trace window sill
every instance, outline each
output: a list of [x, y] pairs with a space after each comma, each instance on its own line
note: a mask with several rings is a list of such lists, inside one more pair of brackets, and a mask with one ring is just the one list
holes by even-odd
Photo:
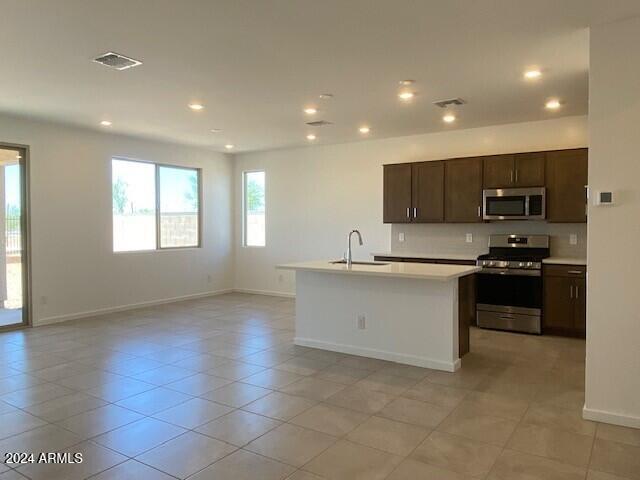
[[163, 252], [175, 252], [197, 250], [202, 250], [202, 246], [197, 247], [193, 247], [173, 247], [158, 249], [141, 250], [123, 251], [111, 251], [115, 255], [143, 254], [149, 254]]

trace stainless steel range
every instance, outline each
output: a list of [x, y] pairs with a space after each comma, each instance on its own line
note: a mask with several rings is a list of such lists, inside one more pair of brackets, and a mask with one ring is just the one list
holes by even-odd
[[478, 257], [477, 264], [483, 268], [478, 274], [477, 309], [477, 323], [479, 327], [538, 334], [542, 333], [541, 322], [543, 297], [542, 282], [542, 260], [549, 256], [549, 237], [545, 235], [491, 235], [489, 242], [489, 253]]

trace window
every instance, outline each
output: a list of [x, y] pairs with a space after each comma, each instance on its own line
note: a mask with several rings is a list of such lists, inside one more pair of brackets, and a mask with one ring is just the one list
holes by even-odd
[[159, 165], [151, 163], [118, 159], [112, 159], [113, 250], [116, 252], [150, 250], [160, 248], [199, 247], [200, 229], [199, 202], [200, 194], [200, 171], [196, 169]]
[[260, 247], [265, 246], [265, 171], [254, 171], [252, 172], [245, 172], [243, 180], [244, 199], [243, 203], [244, 207], [244, 245]]
[[197, 170], [182, 168], [159, 166], [160, 198], [160, 248], [199, 246], [199, 216], [198, 212], [199, 202], [199, 179]]

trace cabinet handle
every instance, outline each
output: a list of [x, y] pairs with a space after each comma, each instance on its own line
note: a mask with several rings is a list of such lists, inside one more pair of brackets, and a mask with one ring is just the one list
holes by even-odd
[[410, 213], [410, 207], [407, 207], [406, 212], [407, 219], [408, 218], [410, 219], [411, 218]]
[[573, 287], [574, 286], [570, 285], [570, 298], [573, 299]]
[[481, 215], [482, 217], [481, 212], [481, 206], [478, 206], [477, 209], [477, 215], [480, 219]]
[[568, 272], [566, 273], [573, 274], [580, 274], [584, 273], [580, 270], [568, 270]]
[[575, 287], [575, 299], [578, 299], [579, 297], [579, 287], [577, 284]]
[[514, 183], [514, 172], [512, 169], [510, 172], [510, 183]]
[[515, 173], [515, 181], [517, 184], [518, 180], [518, 171], [516, 168]]
[[417, 207], [414, 207], [413, 210], [413, 217], [414, 219], [417, 218]]

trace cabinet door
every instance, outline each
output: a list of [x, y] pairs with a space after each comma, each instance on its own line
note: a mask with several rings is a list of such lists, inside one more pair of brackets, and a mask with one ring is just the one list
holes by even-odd
[[514, 169], [514, 155], [496, 155], [492, 156], [483, 157], [483, 186], [485, 189], [500, 188], [508, 188], [513, 186], [515, 174]]
[[475, 318], [476, 314], [476, 279], [475, 275], [469, 275], [458, 279], [458, 297], [459, 313], [458, 311], [459, 358], [469, 352], [470, 342], [470, 336], [469, 327], [476, 324]]
[[440, 161], [434, 161], [430, 162], [422, 162], [412, 164], [412, 195], [413, 221], [420, 223], [435, 223], [444, 221], [444, 162]]
[[406, 223], [410, 222], [411, 192], [411, 173], [412, 169], [411, 164], [397, 164], [393, 165], [385, 165], [383, 172], [383, 223]]
[[514, 183], [517, 187], [541, 187], [545, 185], [545, 152], [536, 152], [534, 153], [515, 154]]
[[455, 223], [469, 223], [482, 221], [481, 203], [482, 193], [482, 158], [465, 158], [445, 161], [445, 221]]
[[587, 149], [575, 149], [569, 150], [546, 152], [547, 214], [547, 221], [552, 222], [580, 223], [586, 221], [586, 200], [587, 170]]
[[584, 337], [586, 333], [586, 281], [583, 279], [574, 279], [574, 327], [576, 335]]
[[544, 276], [544, 310], [543, 314], [544, 322], [544, 326], [547, 331], [558, 333], [568, 333], [574, 329], [574, 301], [573, 299], [574, 283], [573, 279], [561, 277]]

